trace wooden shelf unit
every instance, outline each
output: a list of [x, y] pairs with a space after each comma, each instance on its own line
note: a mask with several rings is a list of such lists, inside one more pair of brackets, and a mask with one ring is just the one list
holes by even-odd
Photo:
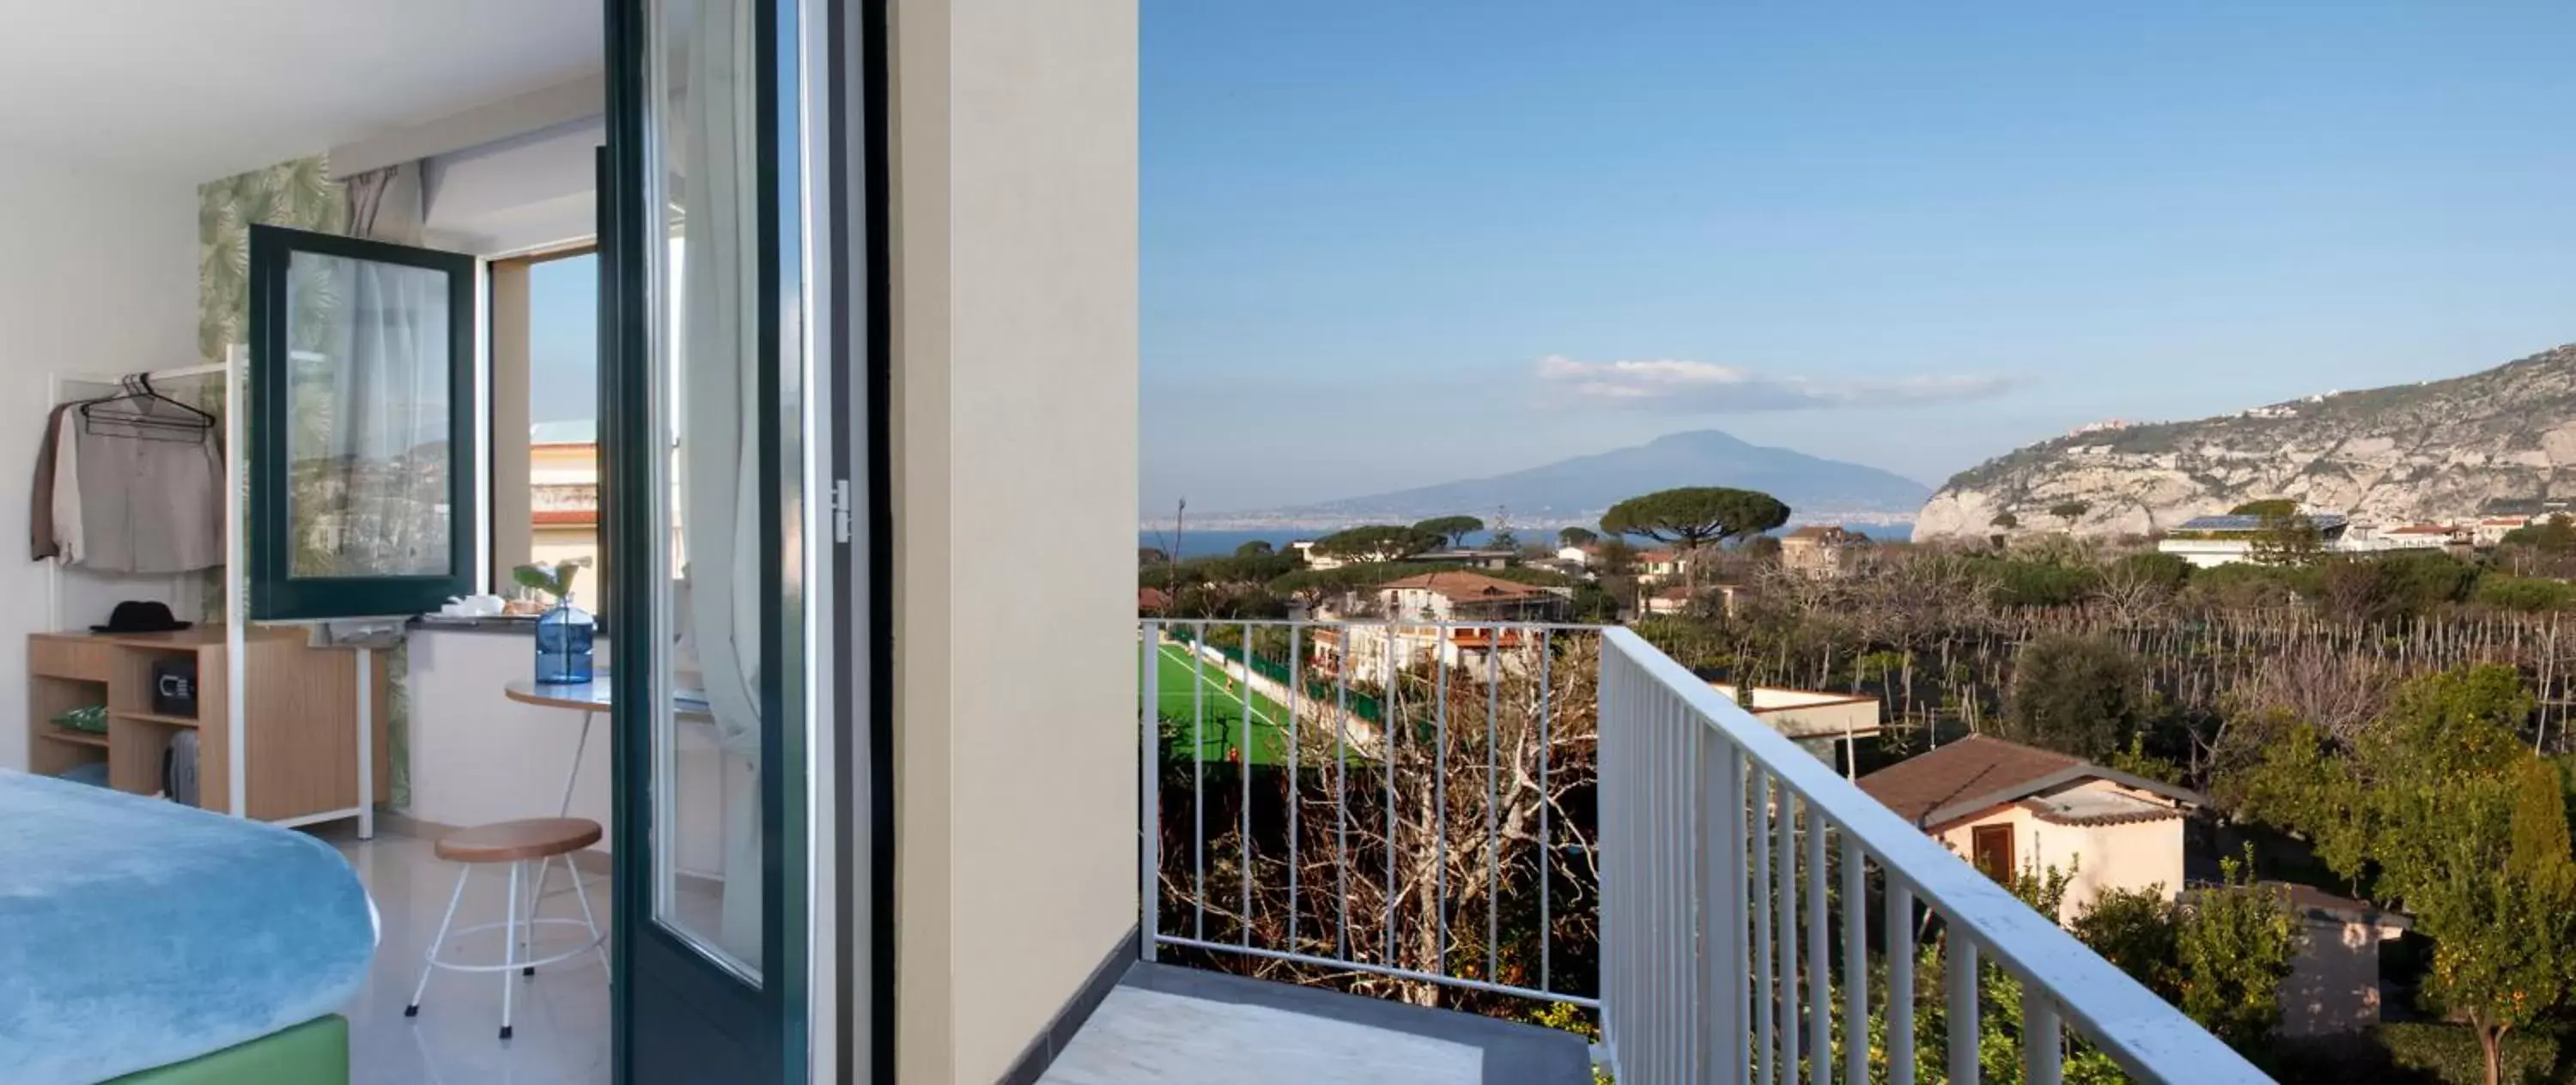
[[[231, 727], [228, 711], [226, 647], [221, 627], [155, 634], [31, 634], [28, 642], [30, 768], [37, 773], [56, 774], [85, 762], [105, 761], [111, 788], [147, 796], [160, 791], [162, 758], [174, 735], [188, 728], [199, 734], [199, 803], [206, 809], [228, 813]], [[355, 807], [358, 800], [355, 653], [307, 647], [303, 628], [252, 627], [244, 641], [248, 816], [261, 820], [288, 820]], [[196, 660], [198, 716], [190, 718], [154, 712], [152, 667], [155, 662], [189, 656]], [[103, 736], [68, 730], [50, 722], [55, 714], [88, 704], [107, 707], [108, 729]], [[373, 751], [385, 750], [386, 675], [380, 663], [370, 677], [375, 700]], [[378, 798], [390, 793], [389, 761], [379, 754], [373, 764]]]

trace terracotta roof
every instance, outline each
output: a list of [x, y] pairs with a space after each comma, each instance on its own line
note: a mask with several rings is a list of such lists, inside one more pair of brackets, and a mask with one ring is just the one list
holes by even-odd
[[1549, 594], [1544, 589], [1471, 571], [1459, 570], [1427, 573], [1387, 582], [1376, 586], [1379, 591], [1408, 590], [1425, 590], [1441, 595], [1455, 602], [1469, 602], [1534, 598]]
[[2385, 910], [2365, 902], [2341, 896], [2314, 886], [2277, 881], [2266, 880], [2256, 883], [2261, 887], [2279, 893], [2288, 907], [2302, 916], [2344, 922], [2364, 922], [2410, 929], [2412, 918], [2404, 914]]
[[2072, 826], [2106, 826], [2145, 823], [2182, 817], [2180, 810], [2121, 792], [2094, 790], [2076, 790], [2022, 800], [2018, 805], [2043, 822]]
[[1656, 590], [1654, 597], [1660, 599], [1688, 601], [1694, 593], [1686, 586], [1675, 586]]
[[2205, 805], [2202, 797], [2190, 791], [2091, 764], [2071, 756], [1984, 736], [1970, 736], [1861, 778], [1859, 788], [1916, 825], [1931, 826], [1967, 814], [2038, 795], [2062, 785], [2087, 779], [2104, 779], [2193, 805]]
[[1171, 601], [1169, 594], [1163, 590], [1151, 587], [1140, 587], [1138, 591], [1138, 609], [1140, 614], [1161, 614], [1169, 608]]

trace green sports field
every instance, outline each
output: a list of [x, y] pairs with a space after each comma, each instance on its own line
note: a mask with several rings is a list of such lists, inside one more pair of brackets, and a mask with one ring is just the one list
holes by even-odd
[[1172, 755], [1187, 760], [1194, 731], [1200, 738], [1200, 756], [1211, 762], [1230, 762], [1243, 747], [1249, 731], [1250, 763], [1263, 766], [1285, 766], [1289, 715], [1285, 707], [1257, 691], [1249, 693], [1250, 725], [1246, 725], [1246, 690], [1242, 682], [1230, 679], [1214, 660], [1205, 661], [1203, 668], [1187, 646], [1167, 643], [1150, 647], [1156, 652], [1157, 686], [1162, 718], [1177, 721], [1179, 737]]

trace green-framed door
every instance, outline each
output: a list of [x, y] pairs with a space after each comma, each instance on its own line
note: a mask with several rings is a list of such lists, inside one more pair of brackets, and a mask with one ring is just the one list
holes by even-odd
[[795, 0], [607, 0], [609, 136], [602, 173], [603, 450], [615, 713], [615, 1057], [619, 1082], [803, 1082], [813, 1077], [815, 974], [813, 917], [818, 879], [812, 828], [815, 642], [811, 629], [812, 369], [799, 87], [808, 15]]

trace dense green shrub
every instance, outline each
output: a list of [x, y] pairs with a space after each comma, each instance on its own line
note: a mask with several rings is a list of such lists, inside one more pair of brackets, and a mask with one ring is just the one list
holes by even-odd
[[2169, 592], [2181, 590], [2191, 578], [2193, 568], [2187, 561], [2176, 555], [2153, 552], [2126, 554], [2111, 565], [2112, 575], [2133, 579], [2158, 586]]
[[2234, 607], [2274, 606], [2317, 595], [2322, 579], [2322, 573], [2314, 567], [2276, 566], [2239, 562], [2195, 571], [2189, 583], [2195, 592], [2218, 604]]
[[[2484, 1056], [2476, 1037], [2467, 1027], [2437, 1022], [2382, 1023], [2372, 1033], [2397, 1067], [2431, 1074], [2446, 1085], [2480, 1085], [2484, 1075]], [[2508, 1033], [2502, 1041], [2502, 1082], [2507, 1085], [2544, 1082], [2556, 1061], [2558, 1044], [2556, 1038], [2527, 1031]]]
[[2096, 761], [2106, 759], [2128, 744], [2146, 714], [2146, 697], [2136, 656], [2110, 640], [2049, 633], [2029, 641], [2019, 652], [2005, 714], [1998, 724], [2003, 738]]
[[2552, 579], [2516, 576], [2500, 572], [2489, 572], [2480, 578], [2472, 595], [2474, 602], [2497, 609], [2531, 613], [2576, 608], [2576, 584]]
[[2440, 551], [2415, 551], [2389, 554], [2377, 559], [2396, 593], [2414, 613], [2423, 613], [2441, 604], [2466, 600], [2479, 575], [2478, 567]]
[[2091, 568], [2009, 558], [1979, 557], [1970, 559], [1971, 572], [1996, 586], [1995, 601], [2001, 605], [2026, 607], [2070, 605], [2081, 602], [2093, 595], [2100, 583], [2100, 574]]

